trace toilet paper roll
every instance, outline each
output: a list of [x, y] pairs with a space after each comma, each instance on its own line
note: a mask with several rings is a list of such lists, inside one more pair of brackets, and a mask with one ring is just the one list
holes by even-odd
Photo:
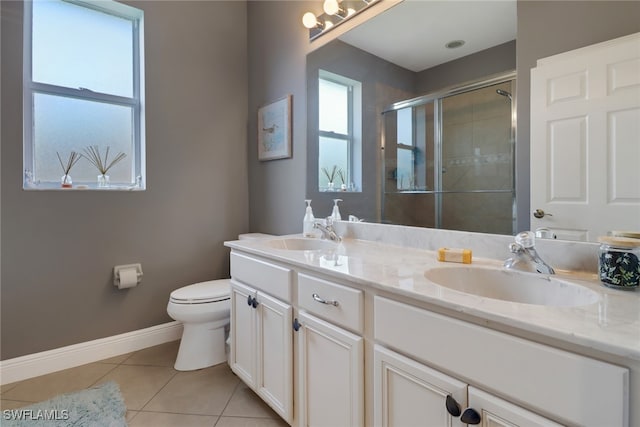
[[131, 288], [136, 286], [138, 281], [137, 274], [137, 269], [132, 267], [133, 268], [120, 269], [119, 273], [118, 289], [124, 289]]

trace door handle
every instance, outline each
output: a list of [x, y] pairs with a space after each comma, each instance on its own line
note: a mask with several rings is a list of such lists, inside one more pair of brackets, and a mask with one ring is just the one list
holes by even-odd
[[546, 216], [553, 216], [552, 214], [548, 213], [541, 209], [536, 209], [533, 213], [533, 215], [535, 218], [540, 219]]

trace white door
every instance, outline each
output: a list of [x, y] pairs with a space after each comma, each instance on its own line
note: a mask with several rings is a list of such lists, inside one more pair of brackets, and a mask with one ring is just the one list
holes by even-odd
[[[464, 426], [459, 417], [461, 413], [467, 406], [467, 384], [382, 347], [376, 345], [374, 349], [374, 426], [379, 427], [413, 427], [436, 426]], [[447, 409], [447, 405], [452, 405], [457, 411]]]
[[301, 427], [332, 427], [343, 426], [356, 427], [364, 425], [364, 379], [363, 338], [353, 334], [301, 311], [298, 318], [300, 325], [298, 341], [299, 418]]
[[255, 390], [257, 365], [256, 356], [256, 312], [251, 303], [252, 299], [256, 296], [257, 292], [253, 289], [232, 280], [231, 283], [231, 294], [230, 349], [230, 364], [231, 368], [246, 384]]
[[476, 411], [480, 419], [480, 427], [561, 427], [561, 425], [525, 409], [512, 404], [476, 388], [469, 386], [468, 390], [469, 400], [469, 407]]
[[291, 306], [258, 291], [257, 302], [257, 378], [256, 391], [286, 422], [291, 423], [293, 414], [293, 377], [292, 310]]
[[[561, 239], [595, 241], [609, 230], [640, 230], [640, 33], [639, 33], [539, 60], [531, 75], [531, 228], [548, 227]], [[537, 210], [538, 214], [541, 218], [532, 215]]]

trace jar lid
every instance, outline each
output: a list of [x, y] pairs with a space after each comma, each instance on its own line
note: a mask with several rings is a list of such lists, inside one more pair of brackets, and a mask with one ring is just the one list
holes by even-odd
[[640, 247], [640, 239], [627, 237], [602, 236], [597, 239], [602, 243], [617, 247], [626, 248], [636, 248]]
[[640, 239], [640, 232], [635, 231], [631, 231], [625, 230], [627, 231], [614, 230], [609, 233], [611, 236], [620, 237], [632, 238], [636, 239]]

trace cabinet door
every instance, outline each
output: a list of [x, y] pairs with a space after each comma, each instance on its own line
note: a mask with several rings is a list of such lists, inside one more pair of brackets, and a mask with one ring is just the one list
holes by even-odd
[[467, 384], [446, 375], [378, 345], [374, 349], [374, 426], [382, 427], [465, 426], [460, 420], [459, 416], [452, 416], [447, 409], [447, 395], [455, 400], [450, 402], [456, 406], [460, 412], [467, 407]]
[[364, 425], [363, 411], [364, 383], [363, 338], [302, 312], [299, 317], [300, 327], [298, 341], [299, 397], [300, 427], [325, 427], [348, 426], [355, 427]]
[[254, 298], [257, 291], [231, 280], [231, 310], [230, 333], [231, 338], [230, 343], [230, 365], [232, 370], [249, 386], [254, 389], [256, 385], [256, 372], [257, 368], [256, 359], [256, 311], [248, 302], [249, 298]]
[[292, 377], [293, 373], [292, 318], [292, 307], [288, 304], [283, 303], [265, 294], [258, 292], [257, 319], [257, 377], [256, 392], [282, 417], [290, 424], [293, 413], [293, 382]]
[[477, 412], [480, 417], [480, 427], [560, 427], [561, 425], [525, 409], [505, 401], [497, 397], [470, 386], [468, 392], [469, 400], [469, 408], [473, 408]]

